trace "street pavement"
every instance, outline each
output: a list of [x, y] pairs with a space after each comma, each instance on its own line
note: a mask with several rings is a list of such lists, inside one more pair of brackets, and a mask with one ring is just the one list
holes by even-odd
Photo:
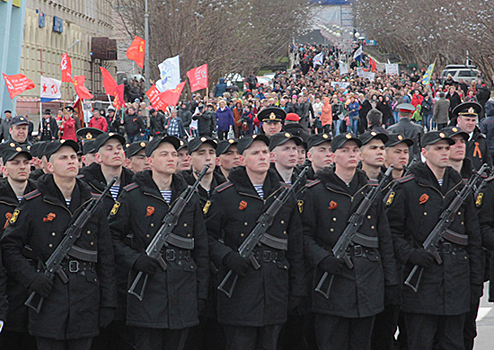
[[478, 335], [475, 341], [474, 350], [494, 350], [494, 318], [493, 303], [488, 303], [488, 295], [489, 291], [488, 287], [488, 283], [484, 283], [484, 294], [482, 298], [481, 303], [478, 314], [477, 321], [477, 329]]

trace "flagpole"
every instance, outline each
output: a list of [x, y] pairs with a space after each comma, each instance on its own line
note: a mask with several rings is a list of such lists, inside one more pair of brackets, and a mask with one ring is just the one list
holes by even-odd
[[148, 4], [148, 0], [145, 0], [145, 16], [144, 14], [145, 20], [145, 66], [144, 64], [145, 72], [145, 90], [148, 91], [150, 87], [150, 78], [149, 57], [149, 19]]
[[[43, 118], [42, 109], [42, 101], [41, 96], [42, 88], [41, 79], [40, 82], [40, 117], [39, 124], [40, 122], [38, 130], [42, 131], [42, 116]], [[42, 76], [41, 74], [41, 78], [42, 80]], [[38, 136], [40, 136], [39, 134]]]

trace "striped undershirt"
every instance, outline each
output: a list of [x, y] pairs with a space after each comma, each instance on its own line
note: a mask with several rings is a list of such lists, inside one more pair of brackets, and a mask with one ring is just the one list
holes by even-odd
[[110, 192], [114, 200], [116, 200], [118, 196], [119, 192], [120, 185], [114, 185], [110, 188]]
[[263, 199], [264, 199], [263, 185], [253, 185], [257, 192], [259, 196]]
[[160, 190], [162, 196], [167, 203], [170, 204], [172, 195], [172, 191], [170, 190]]

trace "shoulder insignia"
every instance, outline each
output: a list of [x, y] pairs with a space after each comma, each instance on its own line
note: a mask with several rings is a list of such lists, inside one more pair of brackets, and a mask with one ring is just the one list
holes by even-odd
[[477, 197], [475, 202], [475, 206], [478, 207], [480, 207], [482, 205], [482, 201], [484, 194], [485, 193], [480, 192]]
[[299, 200], [297, 201], [299, 212], [302, 213], [303, 211], [303, 206], [304, 202], [303, 200]]
[[206, 215], [208, 213], [210, 205], [211, 205], [211, 201], [209, 199], [204, 206], [203, 209], [203, 214]]
[[230, 187], [234, 185], [232, 184], [234, 183], [228, 182], [222, 184], [217, 187], [216, 186], [216, 190], [218, 193], [221, 192]]
[[136, 182], [132, 183], [124, 187], [124, 190], [128, 192], [130, 192], [130, 191], [135, 189], [139, 187], [139, 186]]
[[116, 215], [118, 211], [121, 204], [120, 202], [116, 201], [115, 201], [114, 205], [110, 213], [111, 217], [112, 216]]
[[27, 194], [23, 197], [26, 200], [30, 200], [42, 194], [41, 193], [39, 190], [35, 190]]
[[414, 174], [410, 174], [410, 175], [400, 178], [395, 181], [398, 181], [400, 183], [404, 183], [409, 181], [415, 178]]
[[12, 225], [14, 225], [16, 222], [20, 213], [20, 210], [19, 209], [15, 209], [10, 220], [9, 219], [9, 224]]
[[393, 201], [395, 196], [395, 192], [393, 191], [391, 191], [386, 201], [386, 206], [390, 206], [391, 205]]
[[311, 180], [313, 181], [308, 181], [306, 185], [307, 189], [308, 188], [312, 187], [321, 182], [320, 180]]

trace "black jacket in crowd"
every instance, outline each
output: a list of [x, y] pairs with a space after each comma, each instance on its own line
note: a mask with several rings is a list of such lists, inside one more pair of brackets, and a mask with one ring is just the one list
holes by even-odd
[[46, 120], [48, 119], [43, 118], [42, 122], [39, 126], [38, 131], [38, 135], [42, 136], [41, 137], [41, 141], [46, 141], [57, 140], [59, 137], [59, 129], [57, 123], [55, 119], [50, 117], [48, 121]]
[[[56, 275], [49, 297], [45, 298], [39, 315], [30, 309], [28, 330], [31, 335], [61, 340], [70, 339], [90, 338], [99, 334], [98, 317], [101, 308], [116, 308], [116, 290], [114, 257], [106, 213], [100, 210], [95, 213], [84, 227], [81, 235], [75, 245], [85, 250], [97, 252], [97, 262], [94, 269], [81, 270], [75, 273], [68, 272], [67, 263], [64, 268], [69, 281], [66, 285]], [[78, 179], [72, 194], [69, 208], [62, 194], [56, 185], [50, 173], [41, 177], [37, 183], [38, 189], [26, 195], [20, 205], [14, 212], [2, 238], [2, 252], [7, 270], [27, 289], [39, 274], [21, 253], [26, 244], [31, 247], [34, 253], [42, 262], [46, 262], [63, 238], [66, 230], [93, 198], [89, 187]], [[84, 261], [80, 261], [78, 265], [83, 266]]]
[[[165, 249], [174, 250], [176, 259], [167, 259], [168, 253], [163, 256], [167, 265], [167, 271], [160, 269], [153, 275], [149, 277], [142, 302], [132, 295], [127, 294], [127, 324], [131, 326], [164, 329], [184, 329], [198, 324], [198, 300], [206, 300], [209, 272], [208, 245], [202, 210], [198, 196], [194, 195], [180, 216], [173, 233], [184, 238], [194, 238], [194, 246], [188, 259], [180, 259], [179, 249], [171, 245]], [[129, 287], [138, 273], [133, 268], [136, 261], [144, 252], [160, 228], [163, 218], [171, 209], [177, 199], [188, 186], [180, 175], [174, 175], [171, 186], [172, 196], [170, 205], [164, 200], [157, 186], [153, 180], [151, 171], [144, 171], [136, 174], [134, 183], [126, 186], [111, 212], [109, 220], [117, 264], [124, 267], [128, 273]], [[131, 234], [130, 242], [126, 244], [127, 234]]]
[[304, 225], [304, 244], [305, 258], [314, 268], [313, 282], [311, 290], [313, 303], [312, 311], [319, 313], [352, 318], [373, 316], [380, 312], [384, 309], [385, 286], [394, 286], [398, 284], [396, 264], [394, 257], [392, 239], [381, 195], [379, 195], [375, 204], [371, 206], [365, 217], [364, 222], [358, 232], [364, 236], [370, 237], [378, 241], [378, 248], [362, 247], [363, 254], [358, 256], [350, 250], [349, 254], [354, 265], [353, 269], [344, 266], [340, 274], [335, 275], [328, 299], [314, 291], [324, 272], [319, 265], [321, 261], [332, 254], [331, 250], [347, 226], [349, 218], [357, 209], [364, 197], [372, 188], [364, 172], [360, 170], [357, 171], [349, 187], [337, 177], [332, 168], [326, 168], [316, 173], [317, 180], [309, 183], [303, 194], [303, 201], [300, 205], [302, 212], [302, 221]]
[[210, 111], [204, 111], [204, 112], [200, 114], [196, 114], [191, 118], [198, 121], [198, 130], [199, 136], [211, 136], [212, 132], [216, 130], [216, 120], [214, 112]]
[[[447, 249], [438, 249], [444, 263], [440, 265], [434, 262], [430, 268], [424, 269], [422, 280], [417, 293], [410, 288], [403, 286], [402, 301], [402, 310], [406, 312], [439, 315], [459, 315], [470, 311], [470, 286], [477, 288], [483, 283], [484, 277], [483, 256], [481, 246], [481, 239], [479, 223], [474, 204], [473, 197], [469, 197], [458, 211], [449, 229], [457, 233], [469, 236], [467, 247], [452, 244], [451, 250]], [[425, 163], [419, 163], [411, 168], [412, 174], [402, 179], [388, 208], [387, 212], [393, 237], [395, 253], [397, 260], [404, 265], [403, 276], [407, 277], [414, 265], [409, 262], [410, 256], [418, 249], [422, 249], [422, 245], [439, 220], [440, 215], [445, 211], [464, 185], [461, 176], [451, 167], [446, 168], [442, 186], [439, 186], [435, 176]]]
[[125, 114], [124, 121], [124, 125], [126, 134], [130, 137], [132, 137], [140, 133], [144, 133], [145, 131], [145, 125], [143, 119], [136, 113], [131, 115], [129, 114]]
[[[288, 239], [288, 250], [283, 254], [279, 251], [262, 245], [255, 249], [261, 269], [256, 270], [250, 267], [245, 276], [239, 276], [231, 299], [221, 292], [217, 292], [217, 300], [218, 322], [229, 325], [258, 327], [286, 323], [289, 297], [302, 297], [305, 293], [303, 280], [304, 268], [301, 223], [295, 196], [292, 196], [275, 217], [272, 226], [268, 229], [267, 233], [280, 239]], [[213, 194], [211, 204], [206, 210], [206, 224], [209, 236], [210, 258], [213, 264], [219, 268], [219, 272], [216, 276], [216, 287], [229, 271], [222, 262], [227, 254], [237, 252], [238, 248], [255, 226], [259, 217], [270, 206], [286, 185], [280, 183], [277, 175], [271, 169], [267, 174], [263, 187], [264, 199], [259, 196], [248, 177], [245, 168], [242, 166], [231, 169], [229, 177], [230, 181], [216, 188]], [[273, 257], [274, 253], [278, 254], [277, 260], [267, 259], [268, 255]], [[271, 254], [262, 254], [269, 251]]]

